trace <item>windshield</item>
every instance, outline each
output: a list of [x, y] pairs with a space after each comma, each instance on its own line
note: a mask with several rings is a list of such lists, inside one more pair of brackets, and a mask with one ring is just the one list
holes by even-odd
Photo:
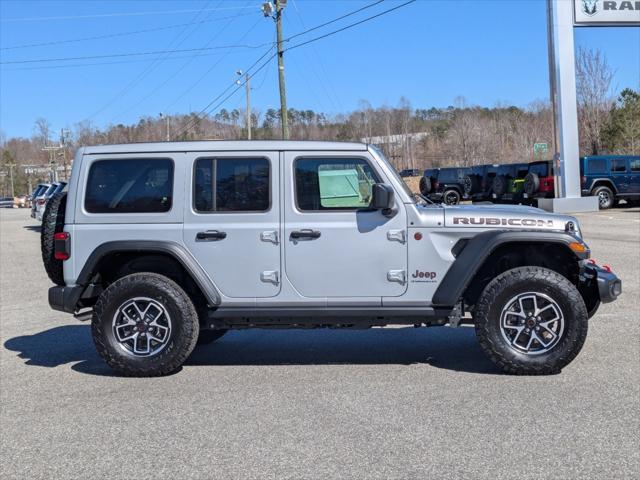
[[375, 152], [378, 156], [380, 160], [388, 165], [390, 171], [395, 177], [397, 181], [401, 186], [409, 197], [416, 201], [416, 196], [409, 188], [405, 181], [401, 178], [396, 170], [390, 163], [386, 158], [382, 152], [377, 146], [369, 145]]

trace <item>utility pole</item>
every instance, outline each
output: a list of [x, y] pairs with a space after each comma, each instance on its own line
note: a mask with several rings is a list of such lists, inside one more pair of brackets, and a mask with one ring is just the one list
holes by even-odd
[[9, 168], [10, 179], [11, 193], [11, 197], [15, 197], [14, 187], [13, 168], [17, 165], [14, 163], [10, 163], [5, 165]]
[[[246, 101], [246, 116], [247, 138], [250, 141], [252, 137], [251, 130], [252, 127], [251, 122], [251, 118], [250, 95], [250, 75], [247, 73], [245, 73], [245, 79]], [[237, 75], [242, 76], [243, 74], [242, 70], [237, 70], [236, 73]], [[241, 81], [237, 79], [236, 84], [241, 85]]]
[[162, 120], [163, 116], [166, 120], [166, 141], [169, 142], [170, 140], [170, 117], [167, 115], [162, 114], [164, 113], [160, 113], [159, 115]]
[[284, 140], [289, 140], [288, 115], [286, 97], [286, 93], [284, 71], [283, 46], [282, 43], [282, 10], [286, 1], [280, 0], [275, 0], [276, 12], [277, 49], [278, 63], [279, 85], [281, 110], [282, 136]]
[[282, 11], [286, 4], [286, 0], [275, 0], [275, 13], [274, 6], [269, 2], [263, 3], [262, 8], [263, 15], [266, 17], [272, 17], [276, 23], [277, 45], [278, 69], [279, 81], [280, 103], [281, 116], [282, 138], [286, 140], [289, 139], [288, 116], [286, 100], [286, 93], [284, 71], [282, 28]]

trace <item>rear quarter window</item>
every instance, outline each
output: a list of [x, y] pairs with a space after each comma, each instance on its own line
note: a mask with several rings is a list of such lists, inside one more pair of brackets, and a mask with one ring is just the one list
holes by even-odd
[[86, 211], [90, 213], [159, 213], [168, 212], [172, 207], [174, 163], [171, 159], [152, 158], [148, 159], [127, 159], [99, 160], [92, 163], [89, 172], [86, 186], [84, 206]]
[[587, 159], [587, 174], [602, 174], [607, 173], [606, 163], [606, 159]]

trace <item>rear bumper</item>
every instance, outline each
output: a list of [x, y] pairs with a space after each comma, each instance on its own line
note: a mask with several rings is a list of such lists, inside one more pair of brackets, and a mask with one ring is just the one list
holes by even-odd
[[78, 303], [83, 292], [84, 287], [80, 286], [54, 286], [49, 289], [48, 294], [48, 298], [49, 304], [52, 309], [68, 313], [76, 313]]

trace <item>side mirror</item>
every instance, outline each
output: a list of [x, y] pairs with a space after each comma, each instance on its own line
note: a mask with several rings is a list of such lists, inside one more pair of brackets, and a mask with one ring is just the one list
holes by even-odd
[[392, 209], [394, 202], [394, 191], [390, 186], [380, 183], [372, 184], [372, 193], [370, 207], [373, 210], [381, 210], [383, 215], [387, 216], [391, 216], [395, 213]]

